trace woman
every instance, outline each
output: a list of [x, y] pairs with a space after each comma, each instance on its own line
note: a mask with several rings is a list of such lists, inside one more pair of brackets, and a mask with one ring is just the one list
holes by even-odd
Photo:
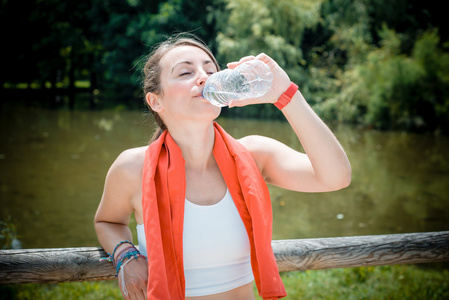
[[[338, 190], [349, 185], [351, 169], [346, 154], [332, 133], [313, 111], [284, 71], [268, 55], [249, 56], [228, 64], [228, 68], [234, 68], [244, 61], [255, 59], [265, 62], [273, 72], [273, 84], [269, 92], [262, 98], [232, 101], [229, 106], [242, 106], [260, 103], [274, 103], [282, 111], [303, 145], [306, 154], [298, 152], [275, 140], [261, 136], [248, 136], [236, 141], [217, 124], [212, 121], [220, 115], [220, 109], [201, 97], [201, 93], [207, 77], [219, 70], [218, 64], [208, 48], [194, 38], [170, 38], [153, 52], [145, 66], [144, 97], [160, 128], [148, 146], [126, 150], [115, 161], [107, 174], [104, 191], [95, 219], [95, 227], [100, 242], [116, 265], [120, 286], [125, 299], [254, 299], [252, 285], [254, 280], [263, 299], [277, 299], [285, 296], [285, 291], [279, 276], [271, 247], [271, 207], [266, 183], [301, 192], [321, 192]], [[136, 218], [140, 253], [131, 244], [132, 235], [128, 225], [132, 212]]]

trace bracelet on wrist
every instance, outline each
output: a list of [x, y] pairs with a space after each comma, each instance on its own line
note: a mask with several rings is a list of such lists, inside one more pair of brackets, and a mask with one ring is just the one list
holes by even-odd
[[120, 256], [116, 256], [118, 257], [114, 260], [114, 266], [116, 266], [126, 258], [130, 256], [130, 253], [138, 253], [138, 250], [134, 247], [130, 247], [130, 248], [120, 254]]
[[288, 104], [289, 104], [292, 98], [295, 94], [298, 89], [298, 87], [295, 83], [291, 82], [289, 87], [280, 97], [276, 103], [274, 103], [275, 106], [280, 110], [281, 110]]
[[124, 249], [123, 249], [116, 255], [114, 255], [118, 258], [116, 260], [114, 256], [113, 262], [115, 266], [115, 261], [118, 261], [121, 255], [127, 251], [131, 250], [129, 249], [133, 249], [138, 250], [132, 245], [130, 246], [124, 247]]
[[114, 260], [115, 254], [115, 253], [119, 247], [120, 246], [123, 244], [127, 243], [133, 246], [134, 246], [132, 242], [125, 240], [120, 242], [115, 246], [115, 247], [112, 253], [112, 260]]
[[129, 241], [125, 240], [120, 242], [115, 246], [115, 247], [112, 253], [107, 253], [109, 256], [105, 258], [100, 258], [100, 261], [106, 261], [113, 262], [115, 266], [114, 257], [115, 257], [115, 253], [120, 245], [127, 243], [134, 247], [134, 245]]
[[124, 269], [125, 267], [131, 260], [136, 259], [140, 257], [144, 258], [146, 261], [146, 257], [141, 254], [137, 254], [137, 256], [131, 256], [127, 261], [122, 264], [121, 265], [117, 271], [117, 273], [116, 277], [120, 276], [120, 281], [119, 279], [120, 287], [120, 288], [125, 296], [129, 295], [128, 294], [128, 290], [127, 290], [124, 278]]
[[132, 257], [136, 259], [139, 257], [140, 253], [137, 249], [133, 248], [135, 249], [130, 249], [124, 253], [117, 259], [116, 270], [116, 279], [118, 275], [120, 270], [120, 268], [121, 266], [125, 260]]

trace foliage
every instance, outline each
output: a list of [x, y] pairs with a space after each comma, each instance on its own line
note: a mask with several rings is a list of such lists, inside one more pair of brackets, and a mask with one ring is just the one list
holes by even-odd
[[31, 299], [35, 300], [40, 299], [53, 299], [57, 300], [76, 299], [90, 300], [107, 299], [124, 299], [115, 281], [99, 281], [97, 282], [82, 282], [53, 284], [32, 284], [18, 285], [0, 286], [0, 299]]
[[[449, 295], [449, 284], [447, 280], [449, 273], [446, 269], [438, 270], [409, 265], [397, 265], [395, 266], [386, 266], [308, 271], [302, 272], [288, 272], [281, 275], [288, 294], [287, 299], [412, 299], [447, 299]], [[0, 286], [0, 299], [62, 299], [122, 299], [116, 281], [103, 281], [101, 282], [86, 282], [51, 284], [35, 284]], [[254, 287], [255, 295], [257, 295], [256, 287]]]
[[289, 298], [294, 299], [446, 299], [449, 295], [449, 285], [446, 279], [449, 274], [447, 270], [441, 271], [421, 269], [416, 266], [410, 266], [398, 265], [394, 266], [367, 267], [344, 269], [336, 269], [287, 273], [282, 277], [284, 282], [287, 287], [292, 287], [292, 289], [288, 289]]
[[57, 79], [63, 80], [64, 74], [68, 77], [74, 77], [76, 72], [88, 67], [89, 53], [94, 47], [88, 37], [88, 29], [92, 24], [91, 20], [85, 17], [82, 12], [88, 10], [91, 4], [91, 0], [82, 0], [73, 2], [61, 1], [31, 1], [2, 1], [0, 13], [1, 26], [6, 42], [12, 47], [4, 47], [5, 51], [1, 57], [3, 66], [7, 72], [3, 71], [0, 80], [2, 84], [7, 81], [30, 83], [35, 80], [39, 80], [41, 85], [47, 80], [54, 85]]
[[[0, 87], [14, 87], [23, 83], [42, 88], [73, 87], [76, 80], [88, 80], [93, 90], [101, 91], [100, 96], [104, 101], [110, 101], [110, 97], [115, 96], [125, 103], [130, 104], [140, 97], [140, 74], [136, 66], [153, 45], [162, 40], [164, 36], [177, 31], [193, 31], [202, 38], [206, 38], [212, 32], [208, 23], [213, 23], [214, 19], [197, 18], [198, 14], [205, 16], [210, 9], [210, 0], [203, 0], [193, 3], [186, 0], [155, 1], [143, 0], [86, 0], [72, 1], [52, 0], [34, 1], [30, 0], [18, 1], [7, 0], [1, 2], [0, 17], [0, 24], [5, 34], [5, 39], [11, 47], [5, 47], [6, 53], [1, 57], [2, 65], [6, 71], [0, 74]], [[4, 30], [11, 27], [14, 30]]]
[[205, 14], [210, 5], [208, 0], [196, 1], [198, 7], [194, 7], [191, 2], [183, 0], [157, 1], [140, 0], [126, 1], [116, 0], [104, 1], [94, 0], [96, 13], [104, 16], [103, 21], [97, 24], [96, 30], [101, 37], [103, 54], [101, 58], [105, 76], [105, 89], [111, 91], [117, 96], [130, 102], [141, 99], [140, 82], [140, 71], [145, 55], [149, 53], [152, 46], [163, 40], [164, 36], [177, 31], [193, 31], [202, 38], [206, 37], [210, 31], [205, 20], [196, 18], [197, 14]]
[[401, 36], [385, 27], [380, 34], [382, 38], [380, 48], [375, 48], [368, 53], [366, 62], [356, 64], [341, 75], [342, 85], [340, 92], [335, 98], [335, 103], [339, 103], [344, 110], [340, 109], [338, 119], [364, 124], [381, 129], [395, 129], [419, 131], [432, 131], [439, 130], [447, 133], [449, 129], [448, 123], [449, 117], [449, 81], [449, 53], [444, 53], [439, 44], [438, 33], [434, 30], [423, 33], [417, 40], [410, 55], [401, 53]]
[[[307, 28], [313, 28], [318, 24], [321, 1], [310, 0], [226, 0], [227, 15], [226, 23], [220, 23], [217, 27], [218, 32], [216, 37], [218, 50], [217, 56], [220, 61], [226, 62], [238, 60], [244, 56], [265, 53], [274, 59], [289, 75], [293, 82], [303, 83], [306, 79], [304, 67], [306, 63], [301, 47], [304, 33]], [[263, 107], [248, 107], [238, 114], [250, 117], [279, 117], [274, 106], [265, 106]]]
[[218, 49], [219, 58], [225, 61], [237, 60], [245, 55], [256, 55], [261, 52], [265, 52], [290, 72], [292, 77], [296, 80], [301, 80], [301, 76], [297, 66], [305, 63], [300, 46], [305, 28], [311, 28], [317, 24], [321, 1], [303, 0], [296, 0], [292, 1], [282, 0], [277, 1], [273, 0], [242, 1], [228, 0], [227, 7], [229, 15], [226, 25], [217, 33]]
[[[109, 104], [132, 107], [141, 107], [140, 70], [145, 57], [153, 46], [170, 34], [187, 31], [195, 33], [211, 47], [222, 64], [264, 51], [276, 60], [300, 87], [303, 94], [319, 115], [328, 121], [350, 122], [381, 129], [448, 132], [447, 45], [449, 38], [449, 28], [437, 2], [413, 0], [388, 1], [384, 0], [232, 0], [82, 0], [69, 2], [60, 0], [20, 1], [6, 0], [1, 2], [0, 23], [4, 39], [8, 45], [0, 59], [4, 70], [0, 76], [0, 89], [22, 87], [48, 89], [66, 88], [73, 94], [76, 81], [89, 82], [85, 87], [95, 97], [85, 97], [94, 104], [103, 107]], [[225, 111], [228, 115], [274, 118], [282, 117], [273, 106], [261, 105]]]
[[[376, 1], [366, 0], [360, 1], [337, 0], [324, 2], [322, 6], [323, 26], [320, 30], [323, 37], [327, 36], [327, 40], [309, 51], [308, 86], [310, 93], [309, 101], [324, 119], [365, 125], [379, 129], [396, 129], [414, 131], [428, 131], [449, 133], [447, 103], [448, 92], [447, 85], [447, 48], [443, 45], [447, 40], [447, 29], [441, 25], [442, 19], [439, 15], [435, 6], [415, 1]], [[440, 33], [444, 39], [440, 39]]]

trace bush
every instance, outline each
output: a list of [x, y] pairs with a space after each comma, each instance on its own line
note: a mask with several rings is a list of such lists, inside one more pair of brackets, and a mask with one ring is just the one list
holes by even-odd
[[373, 50], [368, 54], [366, 63], [360, 63], [344, 73], [342, 90], [336, 98], [338, 103], [342, 104], [338, 113], [343, 114], [345, 105], [358, 110], [349, 115], [341, 115], [337, 118], [363, 123], [378, 129], [386, 129], [420, 131], [439, 131], [449, 133], [449, 54], [444, 52], [439, 43], [439, 38], [436, 30], [427, 31], [416, 41], [412, 53], [408, 55], [401, 53], [401, 40], [399, 35], [385, 27], [381, 34], [383, 38], [381, 47]]

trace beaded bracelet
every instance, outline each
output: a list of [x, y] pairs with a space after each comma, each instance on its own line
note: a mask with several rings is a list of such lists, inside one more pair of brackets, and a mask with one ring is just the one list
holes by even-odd
[[[131, 249], [133, 249], [138, 250], [132, 245], [127, 247], [126, 247], [122, 250], [116, 255], [118, 257], [116, 258], [120, 258], [121, 255], [124, 255], [122, 254], [130, 250]], [[120, 260], [118, 259], [116, 259], [114, 258], [113, 262], [114, 266], [116, 265], [116, 261]]]
[[280, 97], [276, 103], [274, 103], [275, 106], [280, 110], [281, 110], [290, 102], [292, 98], [295, 94], [298, 89], [298, 86], [294, 83], [292, 81], [289, 87]]
[[134, 259], [134, 257], [131, 257], [129, 260], [122, 264], [119, 271], [121, 271], [120, 276], [120, 283], [121, 289], [124, 295], [126, 296], [128, 295], [128, 291], [125, 284], [124, 279], [124, 268], [130, 261]]
[[140, 257], [147, 259], [137, 250], [133, 250], [135, 251], [128, 251], [121, 256], [123, 257], [120, 257], [116, 266], [116, 276], [115, 276], [117, 279], [120, 269], [120, 268], [125, 260], [132, 257], [136, 259]]
[[134, 246], [132, 242], [125, 240], [120, 242], [115, 246], [115, 247], [112, 254], [112, 258], [114, 258], [115, 254], [116, 251], [119, 246], [126, 243], [131, 244], [133, 246]]
[[107, 253], [109, 256], [106, 258], [100, 258], [100, 260], [101, 262], [106, 261], [113, 262], [114, 264], [114, 256], [116, 251], [119, 246], [125, 243], [128, 243], [132, 245], [133, 247], [134, 245], [130, 242], [126, 240], [119, 242], [115, 247], [112, 253]]
[[135, 252], [139, 253], [137, 249], [133, 247], [132, 247], [120, 254], [115, 261], [114, 265], [116, 268], [118, 264], [126, 258], [128, 254], [128, 258], [129, 256], [130, 258], [129, 253], [135, 253]]
[[[121, 265], [118, 271], [119, 272], [116, 277], [119, 275], [120, 277], [120, 288], [125, 296], [129, 295], [128, 294], [128, 291], [125, 284], [124, 279], [124, 268], [129, 262], [135, 258], [136, 257], [132, 256], [127, 261], [122, 264]], [[137, 254], [137, 257], [141, 257], [145, 259], [146, 261], [146, 257], [140, 254]]]

